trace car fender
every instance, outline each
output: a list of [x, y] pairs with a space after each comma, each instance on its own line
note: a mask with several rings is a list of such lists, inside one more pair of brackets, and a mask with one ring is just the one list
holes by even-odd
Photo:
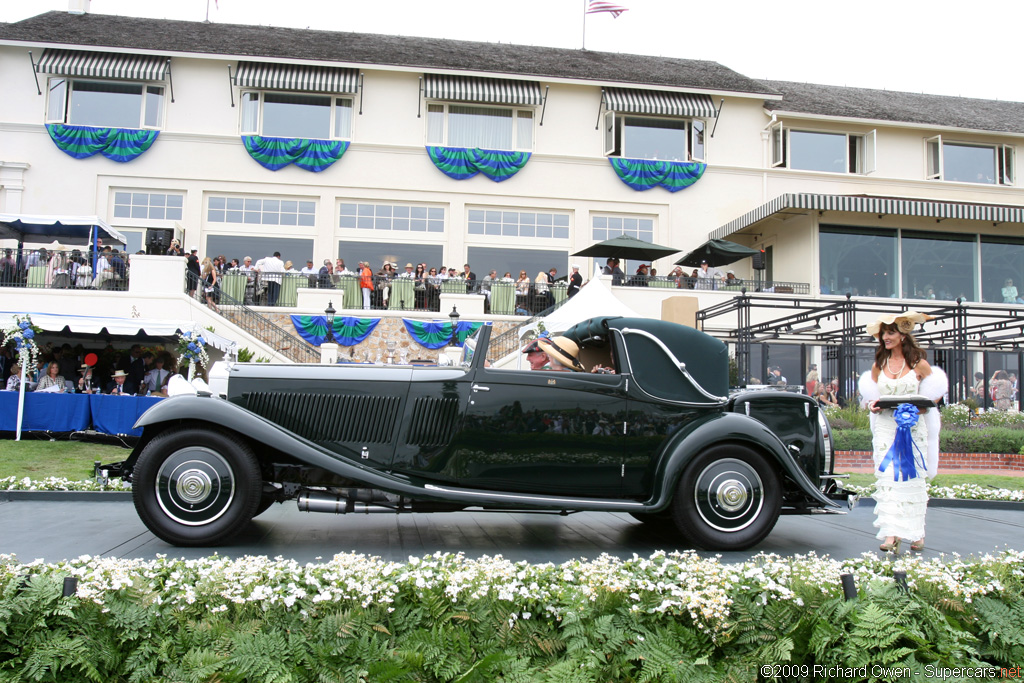
[[679, 433], [666, 447], [655, 477], [656, 489], [647, 505], [656, 510], [662, 510], [671, 502], [681, 475], [687, 464], [700, 453], [709, 447], [726, 442], [743, 444], [761, 452], [766, 452], [783, 473], [795, 481], [802, 491], [816, 501], [827, 507], [839, 507], [836, 503], [825, 496], [813, 483], [788, 451], [785, 444], [760, 421], [739, 413], [726, 412], [711, 415]]

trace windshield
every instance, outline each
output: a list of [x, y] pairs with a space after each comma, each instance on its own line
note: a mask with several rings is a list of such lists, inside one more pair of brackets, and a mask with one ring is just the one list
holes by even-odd
[[469, 367], [472, 363], [476, 348], [483, 330], [485, 326], [481, 325], [471, 336], [467, 337], [463, 344], [461, 357], [459, 363], [463, 367]]

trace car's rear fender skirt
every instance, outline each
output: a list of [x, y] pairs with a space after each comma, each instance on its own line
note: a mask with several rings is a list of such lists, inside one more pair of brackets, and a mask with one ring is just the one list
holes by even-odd
[[656, 510], [664, 509], [671, 500], [682, 472], [691, 459], [711, 446], [730, 442], [745, 445], [770, 457], [782, 472], [794, 481], [804, 493], [825, 507], [837, 507], [836, 503], [828, 498], [816, 487], [786, 448], [785, 444], [760, 421], [737, 413], [717, 413], [683, 431], [667, 446], [655, 479], [658, 485], [647, 505]]
[[[235, 404], [217, 398], [184, 396], [161, 401], [143, 415], [135, 426], [144, 428], [143, 442], [147, 437], [146, 433], [165, 424], [204, 423], [213, 429], [234, 432], [254, 443], [258, 458], [261, 446], [285, 453], [297, 460], [361, 483], [369, 487], [406, 495], [411, 498], [460, 502], [471, 506], [537, 509], [592, 510], [643, 512], [648, 507], [638, 501], [520, 494], [433, 484], [427, 481], [419, 482], [361, 465], [357, 462], [328, 452], [313, 443], [279, 427]], [[129, 462], [137, 456], [136, 450]]]

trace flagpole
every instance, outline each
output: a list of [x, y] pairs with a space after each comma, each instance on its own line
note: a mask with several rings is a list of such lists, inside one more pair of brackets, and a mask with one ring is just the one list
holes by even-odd
[[585, 50], [586, 21], [587, 13], [587, 6], [588, 0], [582, 0], [583, 4], [584, 11], [583, 15], [582, 40], [582, 49]]
[[206, 13], [205, 22], [209, 24], [209, 8], [210, 0], [206, 0]]

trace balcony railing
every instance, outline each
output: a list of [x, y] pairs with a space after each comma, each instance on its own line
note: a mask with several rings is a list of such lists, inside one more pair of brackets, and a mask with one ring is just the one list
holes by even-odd
[[485, 296], [485, 312], [494, 315], [535, 315], [565, 300], [567, 295], [567, 283], [559, 282], [552, 285], [506, 281], [468, 281], [458, 278], [443, 280], [377, 276], [372, 277], [373, 287], [363, 290], [358, 277], [350, 275], [321, 277], [316, 275], [272, 274], [235, 270], [221, 274], [217, 290], [249, 306], [295, 307], [298, 288], [316, 288], [337, 290], [341, 296], [340, 308], [354, 310], [440, 311], [440, 296], [447, 293], [464, 294], [477, 294]]
[[739, 292], [745, 289], [749, 292], [758, 292], [796, 294], [810, 294], [810, 283], [798, 282], [788, 282], [771, 280], [729, 279], [701, 278], [686, 276], [675, 278], [667, 276], [625, 276], [620, 284], [624, 286], [641, 286], [658, 288], [683, 289], [702, 291], [732, 291]]
[[0, 249], [0, 287], [76, 289], [128, 290], [130, 270], [127, 253], [93, 252], [76, 249], [55, 250], [37, 249]]

